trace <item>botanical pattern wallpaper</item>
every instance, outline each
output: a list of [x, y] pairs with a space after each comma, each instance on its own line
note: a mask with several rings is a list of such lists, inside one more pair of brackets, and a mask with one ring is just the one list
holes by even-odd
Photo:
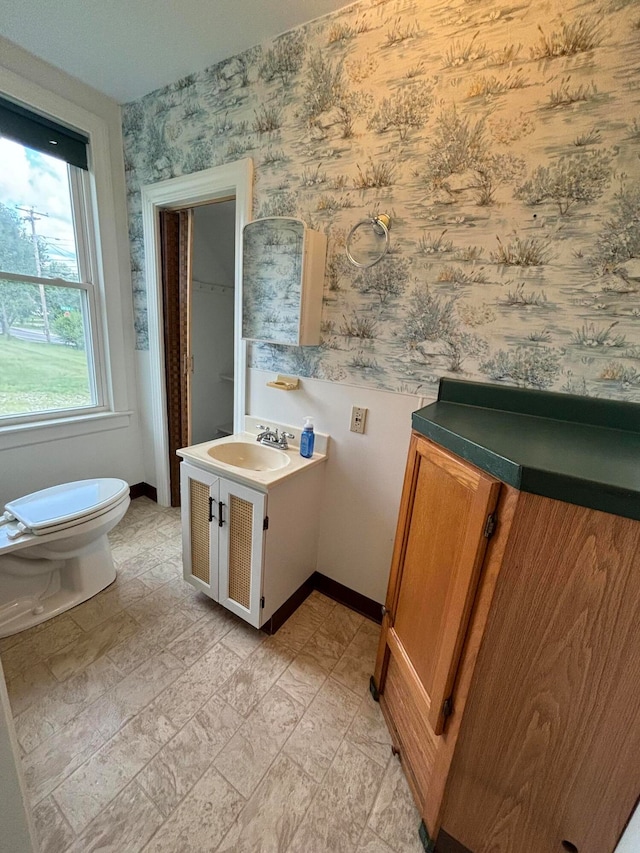
[[[640, 3], [630, 0], [364, 0], [125, 105], [123, 114], [138, 347], [147, 348], [143, 250], [139, 186], [250, 156], [255, 162], [254, 216], [295, 216], [329, 236], [320, 347], [251, 344], [250, 365], [287, 373], [404, 392], [430, 395], [442, 375], [640, 402]], [[345, 257], [345, 241], [353, 225], [382, 212], [391, 218], [389, 253], [368, 270], [354, 266]]]

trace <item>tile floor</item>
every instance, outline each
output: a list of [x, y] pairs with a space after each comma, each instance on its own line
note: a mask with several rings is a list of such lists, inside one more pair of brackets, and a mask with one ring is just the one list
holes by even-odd
[[194, 590], [181, 577], [179, 511], [160, 508], [145, 498], [136, 500], [111, 538], [119, 576], [112, 586], [88, 602], [40, 626], [0, 642], [0, 648], [35, 821], [43, 853], [106, 851], [158, 853], [257, 851], [303, 853], [419, 853], [418, 816], [378, 708], [367, 691], [378, 635], [377, 625], [314, 592], [274, 637], [266, 637]]

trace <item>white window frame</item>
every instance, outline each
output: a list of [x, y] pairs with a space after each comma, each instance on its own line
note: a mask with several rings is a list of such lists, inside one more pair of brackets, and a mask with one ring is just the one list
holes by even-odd
[[[86, 410], [60, 410], [0, 420], [0, 450], [129, 426], [132, 413], [128, 408], [126, 345], [133, 349], [133, 328], [127, 340], [123, 326], [122, 289], [126, 285], [130, 294], [130, 278], [123, 279], [123, 268], [129, 269], [129, 246], [118, 239], [117, 215], [126, 216], [123, 199], [117, 206], [113, 183], [109, 126], [104, 119], [72, 102], [0, 66], [0, 92], [35, 112], [45, 115], [86, 135], [89, 140], [88, 153], [89, 169], [81, 178], [84, 184], [84, 219], [93, 239], [82, 242], [82, 235], [76, 234], [78, 251], [86, 253], [94, 294], [95, 308], [93, 320], [98, 405]], [[78, 196], [73, 187], [72, 181], [72, 203], [78, 204]], [[54, 279], [44, 283], [57, 284]]]

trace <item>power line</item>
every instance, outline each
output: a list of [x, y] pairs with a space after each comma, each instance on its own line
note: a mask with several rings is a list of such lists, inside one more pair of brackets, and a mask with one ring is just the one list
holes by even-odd
[[[25, 221], [30, 223], [31, 229], [31, 235], [37, 274], [40, 278], [42, 275], [40, 251], [35, 223], [43, 217], [48, 217], [50, 214], [34, 210], [33, 205], [29, 208], [23, 207], [16, 205], [16, 209], [27, 214], [21, 218]], [[51, 341], [48, 313], [46, 302], [46, 294], [44, 285], [40, 284], [39, 287], [40, 297], [43, 319], [43, 329], [47, 343]]]

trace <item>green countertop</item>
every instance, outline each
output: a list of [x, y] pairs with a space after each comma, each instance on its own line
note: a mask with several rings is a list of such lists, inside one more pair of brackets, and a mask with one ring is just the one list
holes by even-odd
[[414, 429], [506, 483], [520, 490], [640, 520], [640, 405], [540, 391], [445, 379], [441, 379], [438, 401], [413, 413], [412, 424]]

